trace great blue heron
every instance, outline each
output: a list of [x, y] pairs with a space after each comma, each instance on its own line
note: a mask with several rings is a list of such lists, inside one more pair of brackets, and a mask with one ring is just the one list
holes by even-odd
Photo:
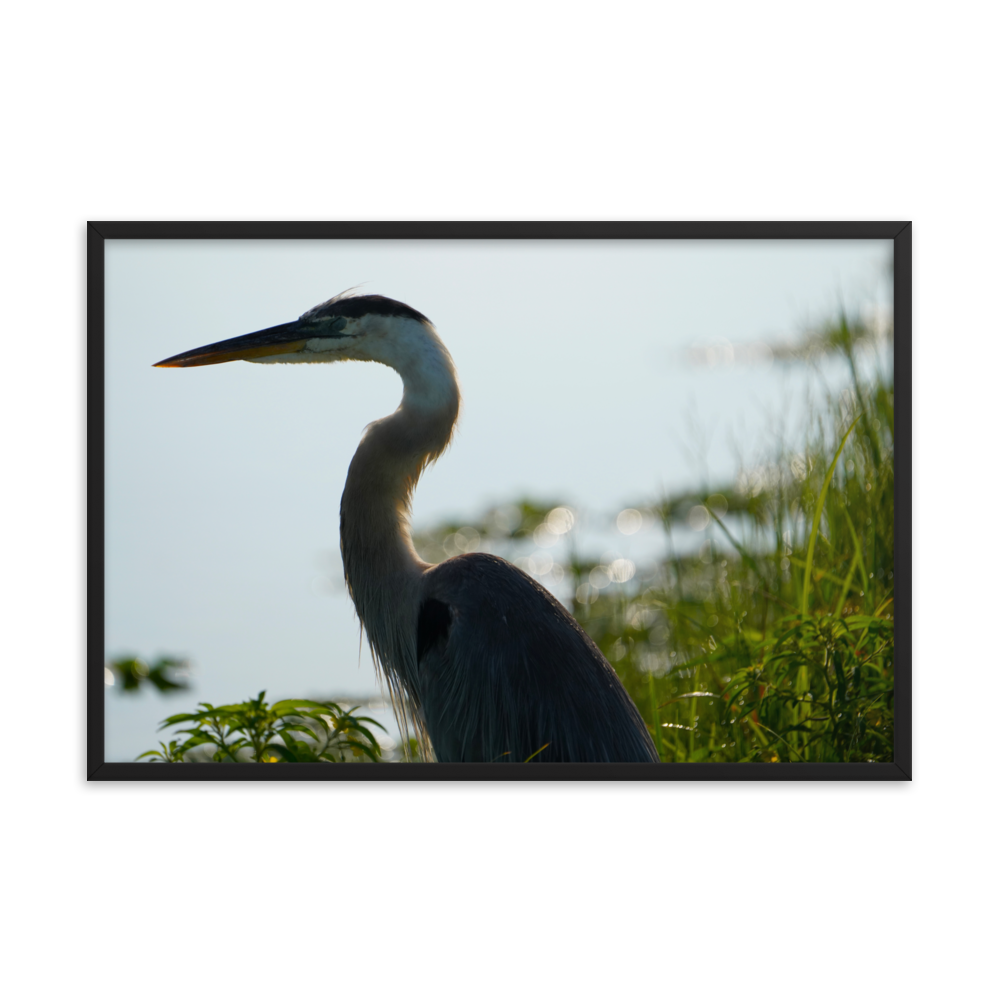
[[405, 737], [410, 722], [429, 739], [438, 761], [657, 761], [657, 755], [644, 722], [612, 668], [574, 618], [543, 586], [507, 561], [487, 553], [467, 553], [433, 566], [419, 559], [408, 531], [411, 497], [420, 474], [448, 445], [459, 413], [460, 395], [452, 358], [429, 320], [414, 308], [383, 296], [341, 294], [305, 312], [298, 320], [188, 351], [159, 362], [157, 367], [190, 367], [242, 360], [260, 363], [319, 363], [349, 360], [376, 361], [395, 369], [403, 379], [403, 399], [394, 413], [369, 425], [351, 462], [341, 503], [341, 549], [348, 588], [393, 701]]

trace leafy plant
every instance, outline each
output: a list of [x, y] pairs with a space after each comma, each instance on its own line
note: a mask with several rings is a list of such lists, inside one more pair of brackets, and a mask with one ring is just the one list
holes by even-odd
[[382, 749], [369, 726], [383, 727], [372, 718], [354, 715], [356, 708], [346, 709], [334, 702], [319, 702], [306, 699], [288, 699], [268, 704], [263, 690], [257, 698], [237, 704], [217, 706], [202, 702], [197, 712], [176, 714], [164, 720], [160, 729], [188, 725], [178, 731], [188, 739], [160, 743], [160, 749], [147, 751], [136, 759], [151, 758], [150, 762], [172, 763], [185, 761], [229, 763], [264, 763], [287, 762], [306, 763], [364, 761], [379, 762]]

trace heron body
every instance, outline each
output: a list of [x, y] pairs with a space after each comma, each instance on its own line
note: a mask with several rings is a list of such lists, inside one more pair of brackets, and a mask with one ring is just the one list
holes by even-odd
[[428, 319], [411, 307], [381, 296], [342, 294], [308, 311], [297, 321], [202, 347], [161, 361], [159, 367], [187, 367], [241, 360], [259, 363], [320, 363], [347, 360], [377, 361], [398, 371], [403, 383], [403, 399], [395, 412], [368, 425], [350, 466], [341, 503], [341, 546], [346, 582], [405, 734], [410, 723], [431, 742], [437, 761], [657, 761], [657, 756], [643, 720], [610, 665], [568, 611], [541, 585], [505, 560], [485, 553], [462, 554], [435, 566], [422, 561], [413, 547], [409, 526], [410, 500], [420, 475], [447, 447], [459, 414], [460, 394], [452, 358]]

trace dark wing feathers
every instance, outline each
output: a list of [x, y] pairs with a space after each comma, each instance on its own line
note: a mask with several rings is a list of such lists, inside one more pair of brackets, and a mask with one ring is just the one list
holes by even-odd
[[429, 598], [423, 601], [419, 611], [417, 637], [417, 657], [419, 662], [431, 648], [438, 644], [446, 642], [451, 622], [451, 615], [447, 604], [433, 598]]
[[643, 720], [611, 667], [577, 622], [549, 592], [504, 559], [477, 552], [450, 559], [426, 572], [418, 628], [418, 647], [420, 698], [425, 724], [439, 761], [523, 761], [548, 744], [534, 761], [657, 761], [657, 756]]

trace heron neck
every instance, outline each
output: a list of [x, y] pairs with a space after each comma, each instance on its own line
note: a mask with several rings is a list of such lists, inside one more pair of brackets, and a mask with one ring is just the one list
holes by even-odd
[[409, 526], [412, 494], [421, 473], [447, 446], [457, 419], [460, 400], [458, 386], [449, 354], [435, 337], [423, 357], [392, 364], [403, 378], [403, 399], [396, 412], [369, 425], [351, 463], [341, 503], [341, 549], [348, 588], [380, 665], [403, 681], [412, 697], [412, 675], [416, 668], [416, 591], [426, 566], [413, 547]]
[[346, 576], [352, 585], [367, 580], [382, 582], [398, 574], [421, 573], [426, 566], [415, 553], [410, 532], [410, 516], [413, 491], [424, 468], [443, 451], [449, 440], [455, 420], [454, 415], [410, 413], [404, 403], [395, 413], [369, 426], [351, 462], [341, 502], [341, 542]]

